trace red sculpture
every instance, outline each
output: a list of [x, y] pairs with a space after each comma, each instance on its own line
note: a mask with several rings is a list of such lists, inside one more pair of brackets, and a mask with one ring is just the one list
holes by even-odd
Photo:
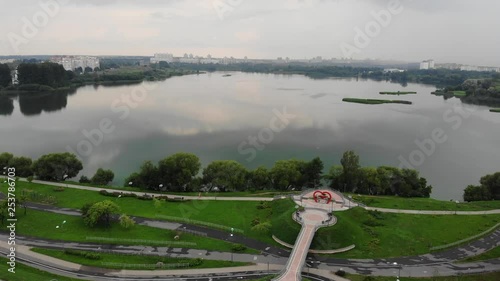
[[325, 204], [329, 204], [332, 200], [333, 197], [331, 193], [327, 191], [323, 191], [317, 190], [319, 191], [315, 191], [313, 194], [314, 201], [317, 203], [320, 199], [325, 200], [327, 200], [327, 203]]

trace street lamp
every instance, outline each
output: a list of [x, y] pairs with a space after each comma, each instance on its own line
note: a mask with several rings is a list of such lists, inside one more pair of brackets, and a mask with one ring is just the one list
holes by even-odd
[[397, 262], [393, 262], [393, 265], [398, 266], [398, 270], [397, 281], [399, 281], [401, 268], [401, 265], [399, 265], [399, 267]]
[[160, 192], [163, 187], [163, 184], [159, 184]]

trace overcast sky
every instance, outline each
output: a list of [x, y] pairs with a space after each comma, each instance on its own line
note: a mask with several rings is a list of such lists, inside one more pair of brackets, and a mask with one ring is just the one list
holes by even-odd
[[[355, 45], [356, 28], [363, 30], [374, 20], [373, 14], [388, 9], [388, 0], [135, 0], [0, 0], [0, 55], [66, 54], [111, 55], [152, 55], [156, 53], [172, 53], [178, 57], [186, 53], [203, 56], [210, 54], [217, 57], [227, 56], [257, 58], [274, 58], [278, 57], [305, 58], [320, 56], [324, 58], [345, 57], [347, 53], [341, 47], [352, 46], [358, 50], [350, 55], [354, 58], [390, 59], [409, 61], [419, 61], [433, 57], [437, 63], [448, 62], [479, 65], [500, 66], [500, 0], [401, 0], [401, 13], [392, 14], [390, 21], [377, 32], [366, 46]], [[66, 2], [44, 22], [44, 9], [38, 4], [53, 1]], [[28, 26], [32, 23], [40, 25], [34, 32]]]

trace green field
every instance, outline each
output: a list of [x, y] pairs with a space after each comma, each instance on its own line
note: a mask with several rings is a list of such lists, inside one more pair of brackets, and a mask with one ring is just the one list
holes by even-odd
[[[354, 208], [347, 211], [335, 212], [338, 221], [334, 226], [319, 229], [311, 245], [311, 249], [318, 249], [322, 250], [342, 248], [355, 244], [356, 248], [348, 252], [334, 255], [334, 257], [349, 258], [375, 258], [418, 255], [428, 253], [430, 247], [448, 244], [480, 233], [488, 229], [500, 221], [500, 215], [476, 216], [457, 216], [453, 215], [445, 216], [417, 215], [399, 214], [372, 212], [359, 208]], [[288, 200], [281, 200], [275, 203], [280, 205], [274, 208], [281, 211], [280, 218], [273, 222], [273, 234], [285, 242], [293, 244], [301, 227], [291, 219], [291, 214], [294, 210], [294, 203]], [[446, 229], [452, 229], [455, 231], [442, 231]]]
[[389, 100], [375, 99], [371, 99], [351, 98], [345, 98], [341, 100], [345, 102], [364, 104], [374, 105], [383, 104], [389, 104], [393, 103], [402, 104], [406, 104], [410, 105], [413, 103], [409, 101], [397, 100]]
[[464, 91], [452, 91], [453, 95], [456, 97], [464, 97], [466, 96], [466, 92]]
[[[92, 240], [87, 240], [86, 237], [106, 237], [120, 239], [136, 239], [156, 241], [157, 242], [144, 242], [140, 241], [134, 242], [121, 241], [111, 242], [106, 242], [106, 244], [135, 245], [146, 245], [168, 246], [162, 242], [169, 241], [174, 241], [174, 236], [178, 234], [173, 231], [139, 225], [135, 225], [132, 229], [124, 229], [116, 223], [108, 228], [99, 227], [91, 228], [84, 225], [82, 217], [76, 216], [72, 216], [40, 211], [34, 210], [28, 210], [27, 214], [23, 216], [22, 212], [18, 212], [18, 219], [16, 231], [18, 235], [34, 236], [47, 239], [58, 240], [81, 242], [92, 242]], [[197, 245], [180, 246], [173, 246], [180, 248], [188, 248], [214, 250], [230, 252], [234, 244], [220, 240], [204, 237], [181, 233], [179, 242], [193, 242]], [[246, 252], [253, 253], [257, 253], [257, 250], [247, 249]], [[61, 223], [66, 220], [66, 223]]]
[[352, 195], [353, 199], [356, 201], [372, 207], [411, 210], [433, 210], [456, 211], [478, 211], [500, 209], [500, 201], [460, 202], [462, 203], [456, 203], [452, 201], [442, 201], [429, 198], [406, 198], [391, 196], [379, 196], [357, 195]]
[[[227, 192], [202, 192], [201, 195], [203, 197], [256, 197], [271, 198], [280, 195], [299, 194], [299, 191], [287, 191], [265, 190], [261, 190], [259, 191], [249, 191]], [[115, 190], [122, 192], [134, 191], [135, 192], [144, 192], [161, 194], [166, 193], [174, 195], [185, 196], [198, 196], [201, 194], [198, 192], [163, 192], [151, 190], [146, 190], [136, 187], [126, 187], [106, 186], [75, 182], [76, 181], [67, 181], [62, 183], [66, 183], [76, 185]]]
[[213, 223], [235, 228], [243, 230], [245, 235], [251, 237], [270, 243], [275, 243], [269, 235], [251, 230], [252, 226], [251, 221], [257, 218], [262, 222], [271, 220], [271, 208], [259, 209], [260, 202], [256, 201], [220, 201], [208, 200], [198, 201], [198, 200], [179, 202], [163, 202], [160, 208], [156, 208], [152, 200], [142, 200], [130, 197], [109, 197], [102, 195], [98, 192], [68, 188], [61, 192], [55, 191], [53, 186], [23, 182], [18, 181], [17, 184], [18, 193], [25, 189], [35, 190], [45, 195], [55, 197], [57, 200], [56, 206], [79, 209], [87, 202], [96, 202], [106, 200], [111, 200], [121, 207], [121, 212], [130, 215], [156, 219], [162, 219], [158, 216], [170, 216]]
[[381, 95], [404, 95], [413, 94], [417, 94], [417, 92], [405, 91], [399, 92], [401, 91], [396, 91], [398, 92], [380, 92]]
[[490, 112], [496, 113], [500, 113], [500, 108], [496, 108], [494, 109], [490, 109]]
[[491, 259], [500, 258], [500, 246], [498, 246], [482, 254], [476, 256], [470, 257], [460, 261], [461, 262], [473, 262], [487, 260]]
[[[59, 259], [83, 265], [103, 268], [139, 270], [148, 269], [155, 269], [154, 267], [159, 261], [165, 265], [170, 264], [173, 268], [161, 268], [164, 269], [179, 269], [173, 265], [176, 264], [189, 264], [192, 266], [184, 267], [178, 267], [185, 269], [212, 268], [217, 268], [241, 266], [251, 265], [251, 263], [212, 260], [198, 259], [174, 258], [163, 256], [133, 255], [129, 255], [105, 253], [99, 253], [100, 259], [91, 259], [81, 256], [68, 253], [62, 250], [47, 249], [39, 248], [33, 248], [32, 251]], [[152, 266], [152, 268], [149, 267], [145, 268], [142, 266], [132, 266], [134, 265], [145, 265]], [[76, 251], [79, 253], [90, 253], [95, 254], [95, 252]], [[126, 266], [114, 265], [115, 264], [125, 264], [131, 266]], [[104, 263], [115, 263], [112, 265], [102, 263]]]
[[44, 280], [51, 281], [49, 280], [66, 281], [79, 281], [84, 279], [78, 279], [65, 277], [53, 274], [30, 267], [22, 264], [18, 262], [16, 264], [16, 269], [15, 273], [11, 273], [7, 271], [8, 267], [7, 263], [7, 259], [3, 257], [0, 257], [0, 279], [4, 280], [13, 281], [31, 281]]
[[[412, 278], [402, 277], [398, 279], [401, 281], [496, 281], [500, 280], [500, 272], [495, 272], [493, 273], [489, 273], [477, 275], [469, 275], [451, 276], [447, 277], [439, 276], [427, 278]], [[367, 280], [372, 281], [393, 281], [397, 279], [394, 277], [371, 277], [374, 279], [365, 279], [365, 276], [348, 274], [346, 278], [352, 281], [363, 281]]]

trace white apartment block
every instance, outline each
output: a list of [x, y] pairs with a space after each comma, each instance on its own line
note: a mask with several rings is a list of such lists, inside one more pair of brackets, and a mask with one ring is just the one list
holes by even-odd
[[56, 57], [51, 59], [52, 62], [60, 64], [66, 69], [64, 70], [69, 70], [73, 71], [78, 68], [81, 67], [83, 71], [84, 69], [88, 67], [92, 69], [93, 70], [96, 68], [100, 67], [100, 62], [99, 58], [95, 57], [85, 56], [68, 56], [66, 57]]
[[153, 63], [158, 63], [161, 61], [168, 62], [166, 63], [171, 63], [174, 61], [174, 57], [173, 54], [167, 53], [156, 53], [158, 54], [154, 54], [154, 57], [150, 59], [150, 63], [155, 64]]
[[422, 70], [435, 69], [435, 61], [433, 60], [425, 60], [427, 61], [422, 61], [420, 64], [420, 69]]

